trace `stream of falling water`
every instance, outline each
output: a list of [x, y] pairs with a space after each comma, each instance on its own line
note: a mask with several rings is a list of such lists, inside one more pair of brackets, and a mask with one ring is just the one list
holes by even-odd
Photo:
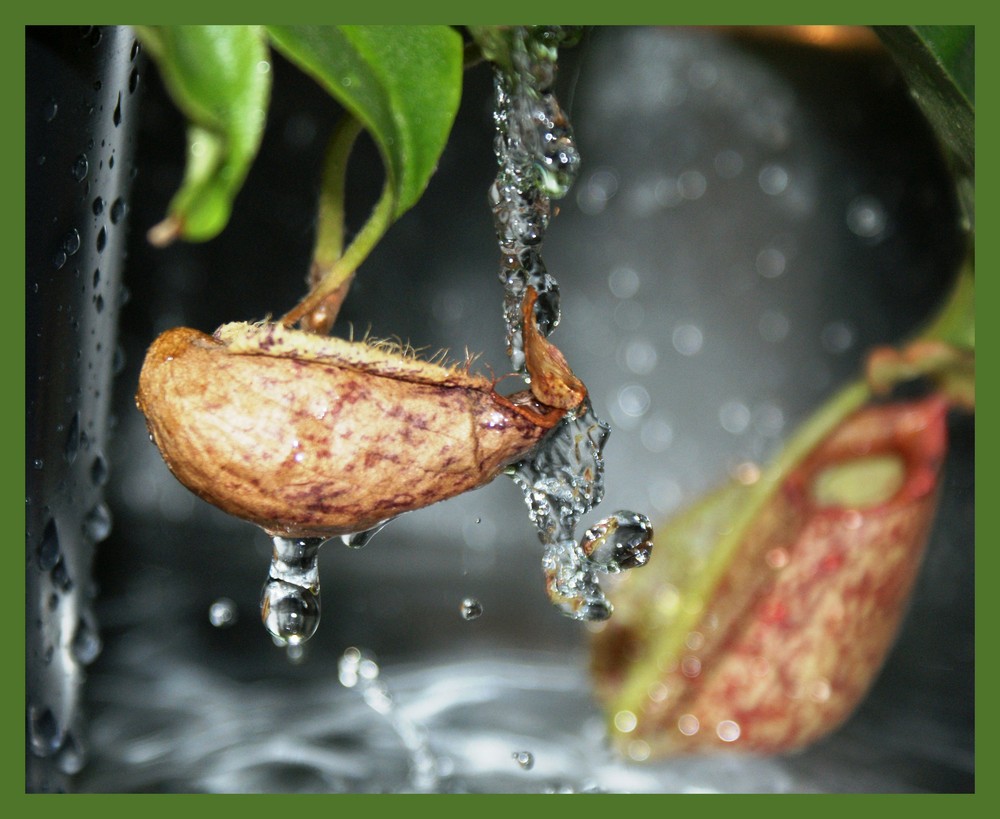
[[[529, 286], [539, 294], [534, 308], [539, 330], [547, 337], [557, 326], [560, 316], [558, 283], [547, 271], [539, 251], [551, 216], [551, 202], [568, 194], [581, 163], [570, 123], [553, 92], [559, 45], [576, 39], [577, 30], [558, 27], [520, 27], [493, 33], [488, 49], [509, 58], [497, 60], [494, 78], [497, 176], [488, 193], [500, 250], [508, 354], [514, 367], [528, 382], [521, 306]], [[640, 566], [648, 562], [652, 546], [652, 528], [646, 515], [620, 510], [593, 526], [578, 543], [575, 532], [581, 518], [604, 498], [603, 450], [611, 428], [598, 417], [587, 399], [565, 417], [530, 456], [507, 471], [524, 493], [531, 519], [544, 546], [543, 565], [548, 596], [565, 614], [579, 620], [606, 620], [613, 610], [599, 585], [598, 575]]]

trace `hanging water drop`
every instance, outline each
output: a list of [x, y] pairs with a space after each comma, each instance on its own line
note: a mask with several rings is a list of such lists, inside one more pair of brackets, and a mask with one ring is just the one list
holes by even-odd
[[43, 106], [42, 114], [45, 122], [52, 122], [55, 118], [58, 112], [58, 104], [56, 100], [50, 97]]
[[316, 632], [320, 618], [320, 587], [318, 567], [318, 555], [320, 546], [326, 541], [322, 538], [285, 538], [276, 535], [272, 540], [273, 550], [269, 576], [262, 593], [261, 602], [261, 615], [265, 626], [274, 639], [282, 644], [298, 645], [307, 640]]
[[121, 93], [119, 92], [117, 97], [117, 101], [113, 113], [113, 123], [116, 128], [120, 125], [122, 119], [121, 100]]
[[367, 545], [375, 535], [383, 529], [393, 518], [389, 518], [380, 522], [367, 530], [341, 535], [340, 538], [343, 544], [353, 549], [360, 549]]

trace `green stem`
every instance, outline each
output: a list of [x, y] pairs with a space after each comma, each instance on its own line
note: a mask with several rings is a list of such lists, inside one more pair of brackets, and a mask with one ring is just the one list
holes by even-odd
[[281, 318], [281, 323], [290, 325], [306, 318], [323, 307], [324, 316], [317, 323], [328, 330], [333, 323], [349, 284], [356, 270], [392, 224], [395, 201], [392, 185], [388, 179], [382, 192], [367, 221], [347, 248], [342, 252], [344, 229], [344, 193], [347, 161], [352, 147], [362, 127], [360, 121], [348, 116], [338, 127], [331, 140], [325, 165], [319, 207], [317, 235], [310, 272], [311, 289], [305, 298]]
[[346, 171], [350, 152], [363, 127], [361, 121], [346, 113], [338, 124], [330, 140], [324, 165], [318, 208], [318, 224], [310, 275], [310, 285], [315, 286], [342, 256], [344, 235]]

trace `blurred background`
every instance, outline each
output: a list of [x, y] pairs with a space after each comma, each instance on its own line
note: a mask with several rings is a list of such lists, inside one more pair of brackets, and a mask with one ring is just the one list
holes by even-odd
[[[539, 544], [519, 491], [507, 480], [396, 520], [358, 552], [330, 543], [321, 550], [322, 623], [299, 657], [274, 646], [259, 621], [259, 592], [267, 572], [271, 545], [263, 533], [200, 502], [172, 478], [151, 443], [132, 398], [145, 348], [160, 331], [182, 324], [210, 332], [221, 323], [283, 313], [304, 293], [322, 154], [338, 108], [317, 86], [275, 55], [273, 95], [265, 141], [225, 232], [213, 242], [153, 250], [143, 236], [162, 216], [182, 174], [185, 125], [140, 55], [138, 122], [124, 281], [130, 296], [120, 315], [121, 370], [115, 381], [107, 495], [114, 531], [97, 549], [95, 607], [103, 645], [84, 686], [89, 761], [74, 781], [78, 791], [312, 791], [957, 792], [973, 790], [973, 423], [956, 416], [938, 518], [904, 630], [870, 695], [852, 719], [829, 738], [802, 753], [779, 758], [710, 757], [637, 763], [617, 757], [605, 744], [601, 713], [589, 694], [586, 626], [559, 615], [544, 596]], [[604, 502], [584, 526], [620, 507], [647, 513], [657, 525], [747, 462], [765, 463], [800, 422], [843, 382], [857, 375], [868, 347], [902, 339], [932, 314], [964, 250], [951, 184], [931, 135], [888, 56], [862, 32], [820, 47], [783, 32], [617, 27], [593, 29], [561, 58], [558, 94], [573, 123], [583, 162], [580, 177], [551, 224], [541, 255], [562, 288], [562, 322], [551, 337], [589, 388], [596, 412], [611, 423]], [[486, 193], [494, 174], [491, 70], [483, 64], [468, 71], [456, 127], [426, 194], [363, 264], [334, 332], [399, 337], [420, 348], [476, 351], [500, 373], [506, 365], [497, 251]], [[359, 227], [382, 184], [375, 147], [361, 140], [349, 174], [349, 222]], [[471, 596], [483, 605], [480, 618], [464, 620], [461, 602]]]

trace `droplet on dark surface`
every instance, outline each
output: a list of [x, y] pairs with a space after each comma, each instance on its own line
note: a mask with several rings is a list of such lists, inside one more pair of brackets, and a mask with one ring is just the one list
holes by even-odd
[[97, 236], [96, 241], [96, 248], [99, 253], [103, 251], [106, 245], [107, 239], [107, 233], [106, 228], [102, 226]]
[[74, 228], [67, 233], [63, 240], [62, 246], [67, 256], [71, 256], [78, 252], [81, 245], [81, 238], [78, 230]]
[[117, 98], [117, 102], [113, 114], [113, 123], [116, 128], [121, 124], [122, 117], [121, 104], [121, 94], [120, 91]]
[[109, 472], [107, 462], [104, 456], [99, 453], [94, 458], [91, 465], [90, 474], [91, 480], [94, 485], [99, 487], [103, 486], [107, 483]]
[[54, 98], [49, 98], [44, 105], [42, 111], [44, 122], [51, 122], [56, 118], [58, 111], [58, 104]]
[[110, 511], [105, 503], [100, 503], [93, 507], [87, 514], [83, 523], [83, 530], [85, 535], [95, 543], [105, 540], [109, 535], [112, 529], [112, 519]]
[[68, 463], [72, 464], [76, 460], [80, 445], [80, 416], [78, 411], [72, 418], [64, 447], [64, 454]]
[[483, 613], [483, 607], [480, 601], [474, 598], [466, 598], [462, 601], [460, 610], [463, 619], [468, 620], [478, 619]]
[[49, 571], [54, 567], [60, 556], [60, 545], [57, 526], [54, 518], [50, 519], [45, 527], [42, 538], [36, 553], [39, 568], [43, 571]]
[[134, 93], [138, 85], [139, 79], [139, 74], [137, 69], [133, 69], [130, 75], [128, 87], [129, 87], [129, 93]]
[[31, 748], [34, 754], [40, 757], [47, 757], [52, 755], [60, 746], [62, 742], [62, 731], [55, 716], [49, 707], [39, 708], [32, 705], [29, 709], [29, 739]]
[[71, 172], [74, 178], [78, 181], [82, 181], [87, 177], [89, 170], [89, 162], [87, 157], [85, 154], [81, 154], [75, 160], [71, 168]]
[[73, 587], [73, 582], [70, 576], [63, 557], [60, 555], [51, 571], [51, 576], [52, 582], [64, 592], [70, 591]]
[[103, 213], [105, 206], [105, 200], [100, 197], [96, 197], [93, 201], [92, 206], [92, 210], [95, 215], [100, 215]]
[[116, 199], [111, 208], [110, 217], [113, 224], [118, 224], [120, 220], [124, 217], [127, 211], [127, 206], [122, 198]]
[[78, 622], [76, 631], [73, 638], [72, 647], [73, 655], [81, 665], [89, 665], [95, 661], [102, 649], [102, 642], [96, 629], [82, 617]]

